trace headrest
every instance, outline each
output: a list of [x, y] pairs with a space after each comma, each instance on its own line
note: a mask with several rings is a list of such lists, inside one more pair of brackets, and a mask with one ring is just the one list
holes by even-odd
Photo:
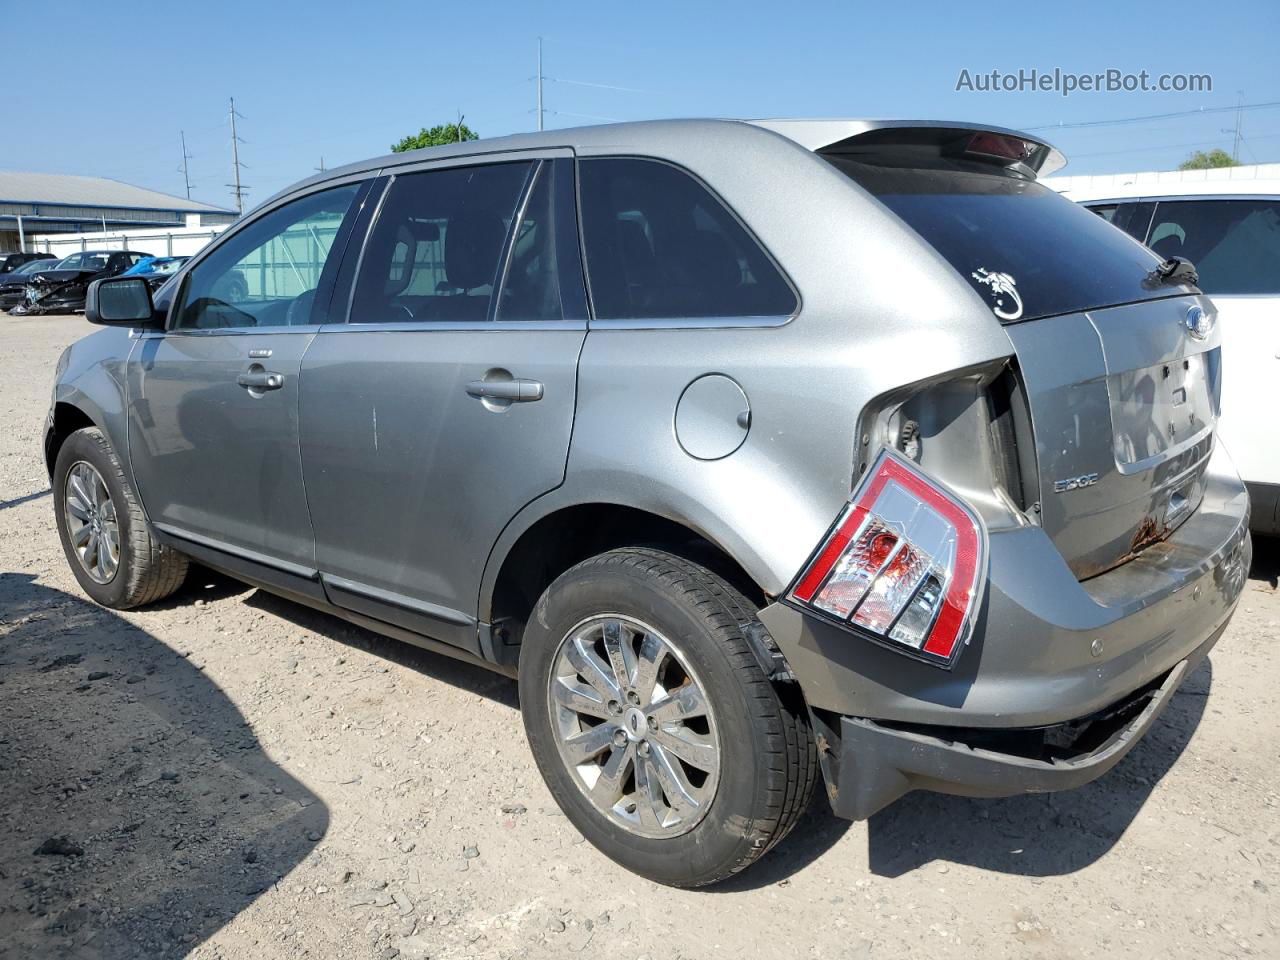
[[450, 285], [468, 290], [493, 282], [497, 262], [506, 234], [502, 219], [489, 211], [465, 211], [449, 220], [446, 232], [444, 257], [446, 274]]

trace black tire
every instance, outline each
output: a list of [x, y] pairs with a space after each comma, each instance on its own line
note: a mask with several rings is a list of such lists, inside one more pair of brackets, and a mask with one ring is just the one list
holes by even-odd
[[[59, 535], [67, 561], [85, 593], [98, 604], [114, 609], [128, 609], [157, 601], [171, 594], [181, 586], [187, 574], [188, 561], [185, 556], [158, 542], [153, 536], [141, 506], [127, 479], [117, 456], [104, 434], [96, 428], [85, 428], [72, 433], [61, 446], [56, 459], [52, 484], [55, 517]], [[96, 582], [85, 569], [72, 544], [64, 504], [68, 473], [81, 460], [93, 466], [102, 478], [113, 503], [118, 524], [120, 545], [118, 565], [113, 576], [105, 583]]]
[[[800, 695], [781, 692], [765, 675], [743, 632], [755, 620], [756, 608], [727, 582], [696, 563], [656, 549], [625, 547], [590, 558], [561, 575], [540, 598], [523, 638], [519, 671], [520, 705], [531, 750], [547, 785], [570, 821], [604, 854], [631, 871], [662, 884], [691, 888], [719, 882], [749, 866], [788, 833], [808, 806], [818, 769], [815, 743]], [[701, 683], [716, 718], [721, 755], [718, 786], [700, 821], [680, 836], [657, 838], [640, 836], [617, 823], [588, 800], [560, 755], [548, 694], [559, 645], [577, 624], [611, 612], [646, 622], [675, 643]]]

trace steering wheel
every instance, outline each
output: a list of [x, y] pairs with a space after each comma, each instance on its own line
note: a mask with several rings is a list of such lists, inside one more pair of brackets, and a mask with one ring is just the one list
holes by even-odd
[[285, 322], [288, 326], [309, 324], [316, 294], [316, 290], [312, 289], [303, 292], [291, 301], [286, 312]]

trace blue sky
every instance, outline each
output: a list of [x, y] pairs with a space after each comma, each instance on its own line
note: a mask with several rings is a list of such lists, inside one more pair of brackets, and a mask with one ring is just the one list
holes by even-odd
[[[178, 131], [186, 130], [194, 198], [228, 206], [231, 159], [226, 98], [236, 96], [250, 205], [309, 173], [323, 161], [329, 166], [381, 153], [406, 133], [463, 115], [483, 137], [534, 129], [536, 37], [544, 39], [546, 125], [550, 128], [593, 122], [679, 116], [896, 116], [983, 121], [1021, 128], [1210, 108], [1280, 100], [1275, 38], [1280, 35], [1280, 4], [1276, 0], [1033, 4], [742, 2], [449, 3], [262, 0], [139, 6], [135, 20], [102, 3], [62, 4], [71, 28], [50, 30], [51, 13], [39, 4], [6, 0], [2, 30], [12, 71], [6, 89], [39, 91], [38, 106], [11, 123], [0, 145], [0, 168], [108, 176], [173, 193], [183, 193]], [[1172, 168], [1194, 149], [1232, 148], [1233, 112], [1114, 126], [1040, 131], [1068, 154], [1072, 174]], [[1056, 68], [1081, 74], [1105, 70], [1211, 74], [1210, 93], [956, 92], [959, 73]], [[1244, 111], [1241, 162], [1280, 160], [1280, 108]], [[57, 37], [46, 53], [23, 43], [27, 37]]]

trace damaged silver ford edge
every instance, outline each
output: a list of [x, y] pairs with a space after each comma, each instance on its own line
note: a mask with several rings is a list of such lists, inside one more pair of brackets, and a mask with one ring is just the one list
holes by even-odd
[[150, 603], [178, 589], [191, 559], [371, 629], [517, 677], [528, 742], [549, 789], [574, 825], [606, 855], [652, 880], [686, 887], [717, 882], [753, 863], [793, 828], [820, 776], [837, 815], [864, 819], [912, 789], [992, 796], [1072, 788], [1102, 775], [1132, 750], [1226, 628], [1249, 568], [1248, 497], [1214, 431], [1222, 377], [1213, 305], [1196, 290], [1192, 264], [1168, 261], [1036, 181], [1064, 161], [1050, 146], [1018, 132], [965, 124], [867, 121], [661, 121], [522, 135], [384, 157], [311, 177], [253, 210], [154, 294], [139, 278], [101, 279], [90, 288], [87, 319], [106, 326], [63, 354], [44, 438], [59, 531], [71, 569], [92, 599], [118, 609]]

